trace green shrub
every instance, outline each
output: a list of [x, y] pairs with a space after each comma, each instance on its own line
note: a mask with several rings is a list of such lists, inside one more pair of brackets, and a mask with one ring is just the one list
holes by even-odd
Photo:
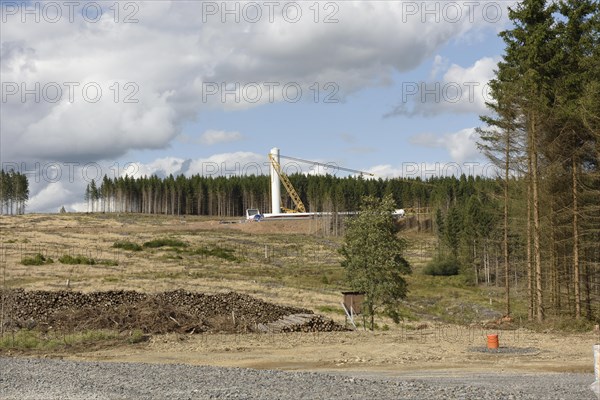
[[117, 261], [113, 260], [98, 260], [97, 263], [102, 265], [109, 266], [117, 266], [119, 265]]
[[114, 248], [118, 248], [126, 250], [135, 251], [141, 251], [143, 247], [139, 245], [139, 244], [127, 241], [118, 241], [114, 243], [112, 247]]
[[225, 260], [238, 262], [239, 260], [234, 254], [234, 249], [218, 247], [218, 246], [211, 249], [205, 248], [199, 248], [194, 250], [193, 254], [205, 256], [210, 256], [220, 258]]
[[175, 239], [167, 238], [163, 238], [161, 239], [157, 239], [150, 241], [144, 243], [143, 246], [145, 248], [158, 248], [167, 246], [172, 247], [188, 247], [188, 244], [182, 241]]
[[133, 344], [140, 343], [148, 340], [149, 339], [149, 335], [145, 335], [140, 329], [136, 329], [131, 332], [129, 338], [127, 339], [128, 343]]
[[96, 261], [92, 258], [90, 258], [80, 255], [73, 256], [69, 255], [62, 255], [58, 260], [60, 263], [65, 264], [70, 264], [75, 265], [79, 264], [90, 265], [95, 265]]
[[118, 262], [114, 260], [97, 260], [93, 258], [89, 258], [81, 255], [77, 255], [73, 256], [69, 255], [63, 255], [57, 260], [63, 264], [76, 265], [95, 265], [97, 264], [109, 266], [118, 266]]
[[457, 259], [452, 258], [447, 259], [434, 259], [424, 268], [423, 273], [427, 275], [436, 276], [449, 276], [458, 275], [460, 270], [460, 264]]
[[22, 265], [40, 265], [49, 264], [53, 263], [53, 262], [52, 258], [47, 258], [40, 253], [38, 253], [33, 257], [23, 257], [21, 261]]

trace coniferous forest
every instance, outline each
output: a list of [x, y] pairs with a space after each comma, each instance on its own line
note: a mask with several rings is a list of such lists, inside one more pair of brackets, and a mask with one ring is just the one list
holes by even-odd
[[[499, 34], [506, 44], [503, 57], [490, 84], [493, 101], [487, 104], [493, 115], [481, 117], [485, 125], [480, 129], [483, 152], [504, 171], [502, 239], [504, 274], [509, 275], [515, 256], [510, 243], [516, 233], [524, 240], [525, 254], [530, 318], [541, 322], [551, 313], [568, 312], [578, 319], [584, 316], [592, 320], [594, 314], [592, 292], [597, 291], [600, 284], [598, 261], [600, 250], [600, 174], [599, 166], [600, 136], [600, 4], [593, 0], [566, 0], [555, 2], [540, 0], [528, 0], [518, 4], [508, 13], [514, 27]], [[523, 192], [515, 199], [510, 195], [516, 192], [510, 176], [519, 176], [525, 181]], [[510, 281], [506, 278], [507, 314], [510, 310], [509, 294]], [[600, 298], [595, 297], [596, 311]], [[518, 223], [510, 221], [518, 215]]]
[[29, 197], [29, 183], [26, 175], [20, 173], [13, 170], [6, 172], [2, 169], [0, 172], [0, 214], [24, 214], [25, 212], [26, 203]]
[[[417, 228], [435, 233], [438, 239], [435, 261], [451, 267], [437, 271], [447, 274], [460, 273], [472, 283], [504, 287], [506, 314], [511, 315], [511, 292], [518, 291], [526, 296], [528, 318], [540, 322], [555, 315], [600, 321], [600, 5], [594, 0], [566, 0], [558, 2], [524, 0], [509, 12], [512, 28], [499, 34], [506, 44], [503, 57], [490, 84], [492, 102], [486, 104], [491, 112], [481, 117], [479, 147], [500, 172], [497, 178], [467, 177], [436, 177], [425, 180], [341, 178], [330, 176], [291, 175], [290, 179], [309, 211], [341, 212], [358, 210], [361, 196], [392, 194], [397, 206], [409, 210], [407, 220], [417, 219]], [[258, 208], [263, 212], [270, 212], [269, 178], [264, 176], [217, 177], [182, 176], [163, 179], [154, 176], [135, 179], [126, 177], [90, 183], [85, 193], [91, 211], [184, 215], [242, 216], [246, 208]], [[288, 198], [283, 206], [294, 208]]]

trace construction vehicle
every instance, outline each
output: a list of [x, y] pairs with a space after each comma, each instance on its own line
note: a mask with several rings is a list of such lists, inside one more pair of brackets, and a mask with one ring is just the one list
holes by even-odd
[[247, 209], [246, 212], [246, 220], [259, 222], [263, 220], [264, 219], [264, 215], [260, 213], [261, 212], [257, 209]]

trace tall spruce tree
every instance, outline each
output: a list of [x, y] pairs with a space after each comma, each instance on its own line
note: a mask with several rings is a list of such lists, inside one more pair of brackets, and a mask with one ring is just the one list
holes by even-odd
[[375, 313], [380, 308], [397, 322], [399, 318], [398, 309], [400, 301], [406, 297], [408, 289], [403, 275], [411, 273], [411, 267], [404, 257], [405, 241], [397, 236], [397, 231], [392, 214], [396, 204], [390, 194], [381, 199], [371, 196], [364, 197], [363, 202], [359, 215], [355, 218], [348, 222], [344, 243], [340, 251], [344, 258], [342, 264], [346, 271], [348, 282], [352, 289], [365, 293], [365, 306], [366, 314], [370, 319], [370, 326], [373, 330]]
[[553, 14], [556, 9], [555, 5], [543, 0], [525, 0], [509, 11], [509, 17], [513, 24], [513, 28], [499, 33], [506, 45], [503, 60], [499, 63], [493, 90], [497, 104], [496, 109], [501, 115], [510, 110], [520, 115], [514, 121], [522, 120], [527, 137], [527, 152], [532, 211], [533, 235], [533, 258], [535, 266], [535, 278], [536, 316], [538, 321], [542, 321], [544, 317], [542, 250], [540, 207], [540, 151], [539, 147], [543, 133], [546, 128], [548, 109], [552, 103], [552, 83], [556, 73], [556, 41], [555, 22]]

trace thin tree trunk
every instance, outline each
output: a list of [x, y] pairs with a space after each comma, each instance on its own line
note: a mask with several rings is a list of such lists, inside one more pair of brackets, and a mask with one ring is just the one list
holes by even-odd
[[534, 233], [534, 255], [536, 274], [536, 296], [537, 300], [536, 315], [538, 322], [542, 322], [544, 320], [542, 267], [541, 262], [541, 242], [540, 244], [541, 230], [539, 212], [539, 187], [538, 166], [537, 137], [535, 116], [534, 116], [531, 124], [532, 132], [531, 130], [532, 172], [533, 211]]
[[532, 240], [531, 207], [532, 187], [531, 170], [531, 154], [528, 157], [529, 172], [527, 192], [527, 230], [526, 235], [527, 247], [526, 251], [527, 263], [528, 295], [528, 320], [533, 320], [534, 314], [534, 306], [535, 302], [534, 299], [533, 286], [534, 276], [533, 261], [532, 259], [533, 255], [531, 250], [532, 248]]
[[499, 287], [499, 258], [496, 246], [494, 246], [494, 250], [495, 270], [495, 276], [494, 285], [497, 287]]
[[554, 206], [554, 200], [552, 200], [550, 204], [550, 212], [551, 216], [550, 220], [551, 228], [550, 236], [551, 258], [551, 268], [550, 272], [551, 276], [550, 278], [551, 282], [551, 303], [554, 309], [554, 313], [559, 314], [560, 312], [558, 304], [559, 304], [558, 275], [558, 253], [557, 249], [556, 228], [557, 223], [556, 220], [556, 216]]
[[586, 261], [584, 269], [585, 295], [585, 300], [587, 319], [591, 321], [593, 317], [591, 297], [590, 272], [590, 263]]
[[[511, 312], [510, 297], [510, 274], [508, 238], [508, 212], [509, 190], [509, 170], [510, 164], [509, 160], [510, 152], [510, 139], [508, 134], [506, 134], [505, 153], [504, 200], [503, 243], [504, 268], [505, 276], [505, 312], [506, 316], [510, 316]], [[498, 277], [496, 279], [498, 282]]]
[[575, 309], [575, 316], [577, 320], [581, 317], [580, 286], [579, 250], [578, 212], [577, 180], [577, 161], [574, 156], [572, 159], [572, 185], [573, 207], [573, 259], [574, 281]]

